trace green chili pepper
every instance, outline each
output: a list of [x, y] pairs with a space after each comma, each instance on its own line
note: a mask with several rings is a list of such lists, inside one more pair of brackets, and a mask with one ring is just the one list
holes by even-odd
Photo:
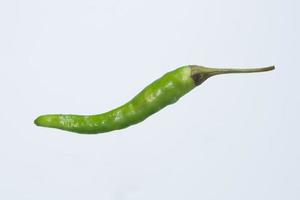
[[38, 117], [34, 122], [36, 125], [46, 127], [55, 128], [78, 133], [91, 134], [102, 133], [125, 128], [131, 125], [141, 122], [151, 115], [157, 112], [168, 105], [175, 103], [181, 97], [203, 82], [210, 77], [216, 75], [230, 73], [244, 73], [261, 72], [273, 70], [274, 66], [262, 68], [238, 69], [225, 68], [221, 69], [215, 68], [210, 68], [193, 65], [187, 65], [179, 68], [166, 74], [149, 85], [128, 102], [121, 106], [108, 112], [100, 114], [92, 115], [55, 114], [43, 115]]

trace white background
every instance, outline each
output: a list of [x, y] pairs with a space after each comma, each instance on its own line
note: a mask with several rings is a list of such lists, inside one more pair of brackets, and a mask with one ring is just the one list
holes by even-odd
[[[299, 120], [300, 104], [299, 19], [300, 2], [296, 0], [129, 0], [53, 0], [49, 1], [29, 0], [0, 0], [0, 111], [0, 199], [33, 200], [78, 200], [87, 199], [91, 200], [198, 199], [263, 200], [300, 199], [300, 137]], [[177, 102], [139, 124], [126, 129], [110, 133], [90, 136], [74, 134], [58, 130], [36, 127], [32, 122], [39, 114], [58, 113], [92, 114], [107, 111], [126, 102], [147, 85], [168, 71], [187, 64], [194, 64], [217, 67], [254, 67], [276, 65], [276, 70], [268, 73], [218, 76], [210, 79]]]

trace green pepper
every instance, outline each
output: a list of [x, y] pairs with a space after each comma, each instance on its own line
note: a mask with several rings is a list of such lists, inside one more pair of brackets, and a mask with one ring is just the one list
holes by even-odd
[[85, 134], [91, 134], [102, 133], [125, 128], [131, 125], [136, 124], [144, 120], [151, 115], [157, 112], [163, 108], [178, 101], [181, 97], [203, 82], [210, 77], [216, 75], [230, 73], [244, 73], [261, 72], [273, 70], [274, 66], [262, 68], [239, 69], [225, 68], [220, 69], [218, 68], [209, 68], [201, 66], [191, 65], [187, 65], [174, 70], [167, 73], [149, 85], [128, 102], [121, 106], [110, 111], [101, 114], [91, 115], [56, 114], [51, 114], [39, 116], [34, 122], [36, 125], [46, 127], [60, 129], [73, 132]]

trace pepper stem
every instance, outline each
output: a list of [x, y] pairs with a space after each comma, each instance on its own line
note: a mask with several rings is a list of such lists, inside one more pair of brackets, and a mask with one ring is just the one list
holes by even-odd
[[210, 76], [222, 74], [235, 73], [250, 73], [263, 72], [270, 71], [275, 69], [275, 66], [268, 66], [270, 67], [253, 68], [220, 68], [206, 68], [205, 66], [206, 70], [205, 70]]

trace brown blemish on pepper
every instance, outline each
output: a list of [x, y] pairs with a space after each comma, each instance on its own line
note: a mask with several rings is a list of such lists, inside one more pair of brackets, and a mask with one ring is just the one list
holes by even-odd
[[201, 78], [202, 80], [200, 73], [194, 73], [196, 74], [191, 74], [191, 78], [194, 80], [195, 86], [197, 86], [201, 84], [202, 83]]

